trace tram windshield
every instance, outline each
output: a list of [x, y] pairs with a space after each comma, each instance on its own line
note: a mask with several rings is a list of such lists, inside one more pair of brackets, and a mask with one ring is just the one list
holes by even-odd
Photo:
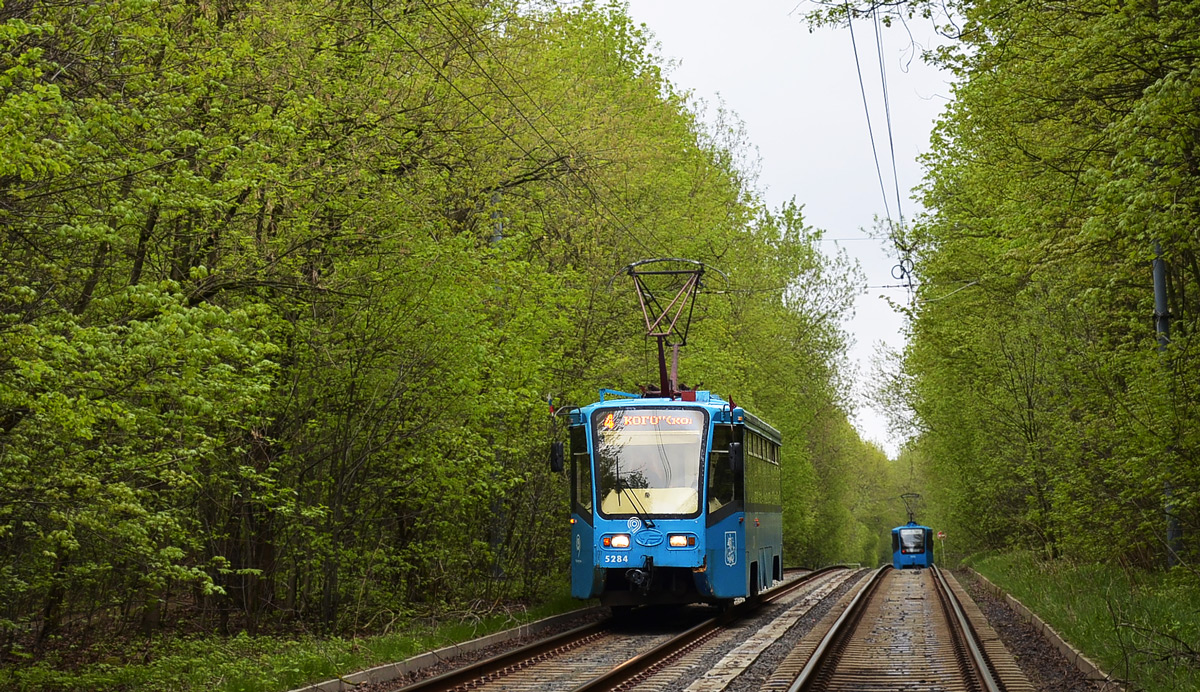
[[923, 529], [910, 529], [906, 528], [900, 530], [900, 536], [901, 550], [902, 554], [919, 554], [924, 553], [925, 533]]
[[700, 508], [700, 482], [707, 415], [702, 409], [629, 408], [599, 410], [593, 417], [597, 486], [600, 513], [605, 517], [645, 515], [697, 515]]

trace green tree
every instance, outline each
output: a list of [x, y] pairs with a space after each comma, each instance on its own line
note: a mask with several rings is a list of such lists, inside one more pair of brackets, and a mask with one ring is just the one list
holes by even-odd
[[[1127, 564], [1147, 566], [1165, 563], [1164, 486], [1172, 489], [1171, 509], [1187, 535], [1196, 525], [1196, 405], [1191, 348], [1200, 278], [1194, 262], [1197, 188], [1195, 106], [1198, 7], [1193, 3], [1078, 3], [1052, 6], [1020, 0], [993, 0], [952, 6], [955, 44], [928, 56], [956, 74], [955, 97], [935, 129], [923, 194], [928, 213], [906, 239], [918, 253], [922, 285], [905, 366], [922, 432], [913, 452], [953, 490], [943, 498], [976, 547], [1027, 546], [1054, 555], [1096, 559], [1116, 553]], [[1155, 338], [1150, 263], [1157, 242], [1168, 265], [1172, 326], [1171, 345], [1160, 355]], [[875, 9], [934, 16], [934, 4], [916, 3], [832, 7], [819, 18], [830, 22]]]

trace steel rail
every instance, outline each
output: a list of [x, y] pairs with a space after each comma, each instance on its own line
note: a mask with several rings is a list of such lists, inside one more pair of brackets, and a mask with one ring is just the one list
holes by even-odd
[[501, 654], [482, 660], [468, 666], [447, 672], [400, 688], [401, 692], [433, 692], [439, 690], [450, 690], [469, 682], [488, 678], [509, 669], [516, 669], [524, 664], [536, 662], [538, 658], [560, 649], [574, 648], [589, 639], [610, 630], [610, 620], [582, 626]]
[[[998, 684], [992, 673], [991, 663], [980, 647], [974, 629], [955, 595], [940, 570], [933, 566], [931, 573], [937, 595], [957, 651], [961, 674], [973, 679], [981, 692], [1003, 692], [1004, 688]], [[850, 635], [886, 572], [892, 569], [889, 565], [877, 570], [855, 596], [823, 637], [799, 674], [788, 688], [788, 692], [805, 692], [819, 687], [818, 679], [835, 654], [837, 648], [843, 644]]]
[[939, 569], [935, 566], [932, 568], [936, 583], [945, 600], [949, 605], [960, 632], [969, 650], [976, 673], [986, 692], [1004, 692], [992, 675], [989, 661], [978, 646], [977, 638], [968, 618], [964, 614], [956, 597]]
[[610, 690], [633, 678], [650, 670], [664, 660], [695, 645], [704, 641], [720, 630], [724, 623], [732, 619], [731, 610], [697, 625], [646, 652], [639, 654], [601, 675], [577, 687], [573, 688], [571, 692], [595, 692], [601, 690]]
[[799, 692], [810, 688], [815, 681], [817, 672], [821, 669], [831, 653], [835, 643], [842, 639], [849, 633], [853, 623], [857, 620], [879, 584], [884, 573], [892, 568], [889, 564], [876, 570], [843, 611], [820, 642], [804, 667], [786, 692]]
[[720, 631], [724, 626], [761, 605], [780, 599], [823, 574], [836, 569], [845, 569], [840, 566], [830, 566], [812, 572], [790, 583], [779, 586], [763, 594], [756, 600], [746, 600], [717, 616], [699, 624], [644, 653], [638, 654], [607, 672], [571, 690], [571, 692], [597, 692], [601, 690], [612, 690], [668, 661], [677, 654], [692, 649]]

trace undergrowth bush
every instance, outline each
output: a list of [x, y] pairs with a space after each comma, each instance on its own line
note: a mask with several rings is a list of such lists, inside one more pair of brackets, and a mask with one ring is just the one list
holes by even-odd
[[147, 692], [281, 692], [403, 659], [421, 653], [482, 636], [580, 607], [564, 593], [546, 603], [522, 612], [438, 622], [411, 622], [391, 633], [363, 638], [251, 636], [244, 633], [231, 637], [158, 638], [153, 642], [136, 641], [137, 650], [145, 650], [144, 661], [102, 660], [75, 668], [65, 667], [62, 661], [50, 655], [32, 666], [0, 669], [0, 688], [39, 692], [122, 692], [128, 690]]

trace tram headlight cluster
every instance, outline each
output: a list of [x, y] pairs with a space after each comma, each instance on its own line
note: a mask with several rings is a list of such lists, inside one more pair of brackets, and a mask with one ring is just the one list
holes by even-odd
[[[625, 549], [630, 547], [632, 542], [630, 534], [608, 534], [601, 537], [601, 545], [606, 548], [610, 548]], [[668, 534], [667, 541], [670, 548], [682, 548], [695, 547], [697, 543], [697, 537], [693, 534]]]

